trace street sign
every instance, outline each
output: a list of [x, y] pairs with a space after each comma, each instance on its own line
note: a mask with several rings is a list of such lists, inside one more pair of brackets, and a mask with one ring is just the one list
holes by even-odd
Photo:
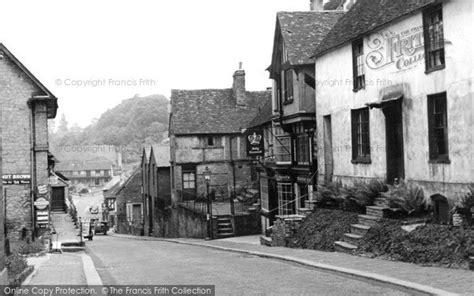
[[49, 201], [44, 198], [40, 197], [42, 198], [38, 198], [34, 203], [34, 205], [35, 205], [37, 209], [42, 210], [46, 209], [49, 205]]

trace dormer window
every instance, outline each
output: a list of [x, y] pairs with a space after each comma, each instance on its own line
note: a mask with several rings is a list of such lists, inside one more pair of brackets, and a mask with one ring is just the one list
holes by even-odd
[[363, 39], [359, 39], [359, 40], [353, 42], [352, 46], [353, 54], [353, 90], [356, 91], [365, 88], [365, 75], [363, 57], [364, 53], [363, 48]]

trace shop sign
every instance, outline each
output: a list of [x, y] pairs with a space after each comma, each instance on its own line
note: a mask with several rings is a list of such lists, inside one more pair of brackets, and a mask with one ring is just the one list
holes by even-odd
[[264, 154], [264, 139], [263, 130], [262, 128], [259, 128], [255, 129], [250, 129], [250, 130], [246, 132], [245, 136], [246, 140], [247, 156], [263, 156]]
[[311, 183], [311, 177], [309, 176], [297, 176], [297, 182], [300, 183]]
[[287, 175], [277, 175], [275, 178], [277, 182], [291, 182], [291, 177]]
[[38, 194], [43, 195], [47, 194], [48, 190], [47, 185], [38, 185]]
[[31, 175], [27, 174], [5, 174], [7, 175], [2, 175], [2, 180], [4, 185], [11, 185], [26, 184], [30, 184], [31, 182]]
[[42, 210], [46, 209], [49, 205], [49, 201], [44, 198], [41, 197], [37, 199], [34, 203], [34, 205], [35, 205], [37, 209]]

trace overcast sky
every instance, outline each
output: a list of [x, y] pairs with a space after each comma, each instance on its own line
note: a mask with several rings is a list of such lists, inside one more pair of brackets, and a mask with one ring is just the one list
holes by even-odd
[[241, 0], [237, 1], [217, 0], [100, 0], [66, 1], [62, 0], [28, 1], [11, 1], [2, 1], [2, 16], [0, 20], [0, 41], [48, 88], [59, 98], [58, 119], [63, 112], [70, 124], [77, 123], [83, 127], [122, 100], [137, 95], [162, 94], [169, 97], [171, 89], [227, 88], [232, 86], [232, 75], [242, 60], [246, 74], [247, 90], [262, 90], [271, 85], [266, 68], [270, 63], [276, 11], [309, 11], [309, 0]]

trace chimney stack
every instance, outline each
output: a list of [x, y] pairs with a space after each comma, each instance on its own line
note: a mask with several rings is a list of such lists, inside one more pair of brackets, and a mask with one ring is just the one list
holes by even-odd
[[242, 62], [240, 62], [239, 65], [239, 69], [234, 72], [233, 79], [233, 95], [237, 105], [240, 106], [245, 106], [246, 104], [245, 83], [245, 72], [242, 68]]
[[310, 0], [310, 11], [324, 11], [324, 5], [323, 0]]
[[346, 11], [346, 12], [350, 10], [354, 4], [355, 4], [356, 0], [346, 0], [343, 6], [344, 11]]

